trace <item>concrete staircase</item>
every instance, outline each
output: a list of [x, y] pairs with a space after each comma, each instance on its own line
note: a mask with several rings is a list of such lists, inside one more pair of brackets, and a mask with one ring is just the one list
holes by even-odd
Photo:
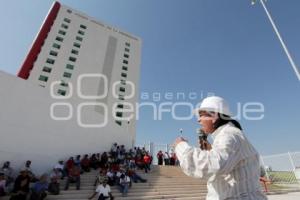
[[[138, 171], [138, 174], [147, 179], [147, 183], [133, 183], [132, 187], [130, 188], [127, 196], [123, 197], [116, 186], [111, 187], [112, 193], [116, 200], [156, 200], [160, 199], [177, 200], [204, 200], [207, 192], [206, 186], [206, 182], [201, 180], [188, 177], [182, 173], [179, 167], [169, 166], [152, 166], [152, 171], [146, 175], [143, 171]], [[69, 190], [65, 191], [62, 188], [60, 195], [48, 195], [46, 199], [49, 200], [87, 200], [90, 195], [93, 194], [95, 188], [93, 185], [95, 178], [98, 173], [97, 171], [92, 171], [92, 172], [83, 174], [81, 177], [81, 190], [76, 190], [74, 184], [70, 184]], [[64, 185], [64, 181], [61, 182], [61, 189]], [[96, 197], [93, 199], [97, 199], [97, 195]], [[8, 200], [8, 198], [2, 198]]]

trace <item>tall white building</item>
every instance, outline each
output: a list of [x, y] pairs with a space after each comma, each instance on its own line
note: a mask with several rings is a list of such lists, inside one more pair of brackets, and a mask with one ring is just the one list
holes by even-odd
[[44, 21], [28, 53], [18, 74], [19, 78], [0, 72], [0, 107], [2, 111], [0, 115], [1, 132], [0, 149], [0, 161], [10, 160], [18, 166], [22, 165], [23, 161], [29, 159], [33, 161], [33, 166], [39, 171], [51, 166], [60, 158], [65, 158], [70, 155], [105, 151], [110, 148], [113, 142], [117, 142], [130, 148], [135, 144], [136, 110], [136, 104], [138, 100], [141, 47], [141, 40], [137, 37], [101, 22], [73, 9], [55, 2]]

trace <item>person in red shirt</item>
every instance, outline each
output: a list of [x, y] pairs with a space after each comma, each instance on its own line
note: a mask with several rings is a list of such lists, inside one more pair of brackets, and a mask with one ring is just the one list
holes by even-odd
[[76, 183], [76, 189], [79, 190], [80, 188], [80, 170], [79, 166], [75, 166], [74, 164], [73, 168], [70, 169], [67, 180], [66, 179], [66, 184], [64, 189], [67, 190], [68, 190], [69, 186], [69, 183], [74, 182]]
[[177, 154], [173, 153], [171, 155], [170, 161], [170, 165], [175, 165], [176, 159], [176, 155]]
[[111, 168], [113, 172], [116, 172], [120, 170], [120, 166], [116, 163], [112, 163], [114, 164], [111, 164], [110, 168]]
[[73, 157], [70, 157], [68, 161], [67, 159], [66, 166], [67, 175], [68, 175], [70, 170], [72, 169], [74, 165], [74, 161]]
[[81, 163], [81, 166], [82, 170], [86, 172], [90, 172], [90, 159], [89, 159], [87, 154], [86, 154], [83, 159], [82, 158], [80, 165]]
[[149, 170], [150, 171], [151, 158], [148, 152], [146, 152], [145, 156], [143, 158], [144, 162], [144, 166], [145, 172], [146, 174]]
[[163, 163], [163, 154], [161, 150], [157, 153], [158, 165], [162, 165]]

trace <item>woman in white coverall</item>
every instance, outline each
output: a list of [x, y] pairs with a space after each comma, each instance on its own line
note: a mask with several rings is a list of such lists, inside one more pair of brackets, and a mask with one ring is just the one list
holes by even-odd
[[181, 137], [177, 138], [174, 144], [176, 154], [180, 162], [180, 165], [185, 174], [199, 178], [207, 178], [207, 183], [208, 193], [206, 199], [209, 200], [266, 200], [267, 198], [263, 193], [259, 182], [260, 172], [260, 168], [259, 155], [255, 149], [250, 143], [243, 133], [240, 124], [236, 121], [230, 118], [231, 115], [227, 103], [220, 97], [214, 96], [205, 98], [202, 102], [198, 111], [199, 116], [198, 121], [202, 127], [202, 131], [206, 134], [210, 134], [214, 140], [210, 148], [206, 150], [189, 146], [186, 140]]

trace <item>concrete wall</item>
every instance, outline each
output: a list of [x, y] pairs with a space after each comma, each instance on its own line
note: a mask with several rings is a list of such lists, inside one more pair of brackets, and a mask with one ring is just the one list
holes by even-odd
[[[123, 144], [127, 147], [131, 147], [135, 135], [129, 132], [130, 130], [123, 126], [116, 125], [115, 120], [109, 120], [108, 125], [102, 128], [83, 128], [78, 125], [75, 111], [79, 102], [72, 100], [58, 100], [51, 98], [48, 91], [41, 87], [37, 86], [33, 83], [2, 72], [0, 74], [0, 125], [1, 129], [0, 134], [0, 164], [7, 160], [12, 161], [12, 165], [15, 169], [21, 167], [25, 161], [29, 159], [33, 161], [32, 166], [36, 173], [41, 173], [52, 166], [61, 158], [66, 158], [71, 155], [106, 151], [110, 148], [113, 142], [117, 142]], [[50, 116], [50, 110], [51, 104], [59, 101], [70, 103], [74, 108], [74, 114], [72, 118], [66, 121], [59, 121], [53, 120]], [[82, 115], [82, 119], [103, 119], [103, 116], [93, 109], [87, 108], [91, 110], [83, 110]], [[55, 109], [56, 116], [64, 116], [68, 115], [68, 109], [62, 106]]]

